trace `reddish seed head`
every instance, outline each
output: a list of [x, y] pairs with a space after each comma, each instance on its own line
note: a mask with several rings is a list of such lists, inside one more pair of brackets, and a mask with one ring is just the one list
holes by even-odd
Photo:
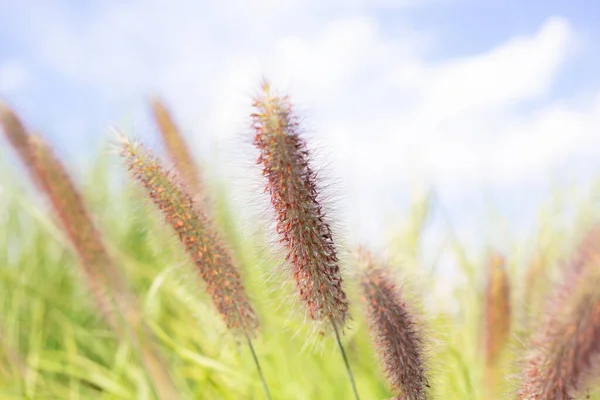
[[360, 273], [360, 282], [366, 307], [370, 331], [382, 362], [384, 370], [393, 390], [400, 394], [399, 399], [424, 400], [428, 398], [428, 391], [429, 385], [424, 366], [424, 340], [409, 306], [403, 299], [399, 289], [387, 269], [374, 263], [369, 253], [361, 250], [360, 257], [364, 266]]
[[168, 109], [160, 99], [154, 98], [150, 103], [153, 115], [167, 149], [170, 158], [179, 174], [182, 178], [190, 193], [194, 196], [200, 196], [202, 188], [200, 173], [190, 153], [179, 128], [174, 121]]
[[493, 365], [496, 361], [509, 336], [511, 312], [510, 301], [510, 284], [503, 257], [497, 253], [493, 253], [488, 263], [488, 269], [487, 284], [485, 294], [485, 311], [484, 338], [485, 344], [486, 362], [489, 366]]
[[572, 261], [566, 265], [565, 278], [552, 297], [544, 319], [536, 331], [526, 358], [526, 366], [519, 396], [521, 400], [540, 399], [573, 399], [585, 389], [586, 379], [593, 371], [600, 354], [600, 284], [600, 240], [599, 231], [596, 226], [590, 232], [579, 248]]
[[75, 187], [62, 164], [56, 157], [46, 143], [37, 137], [31, 137], [29, 141], [33, 162], [33, 168], [39, 179], [41, 188], [47, 195], [60, 222], [68, 238], [76, 250], [92, 293], [104, 315], [112, 325], [117, 326], [113, 314], [111, 301], [109, 297], [109, 288], [120, 294], [124, 294], [125, 288], [104, 245], [100, 233], [95, 226], [86, 208], [82, 197]]
[[8, 108], [4, 103], [0, 101], [0, 119], [5, 135], [13, 147], [28, 166], [31, 162], [31, 156], [28, 147], [28, 133], [17, 115]]
[[287, 253], [285, 258], [289, 263], [301, 300], [306, 304], [308, 313], [313, 320], [330, 320], [339, 327], [343, 327], [348, 316], [348, 303], [342, 284], [338, 258], [330, 226], [319, 199], [319, 191], [316, 184], [317, 177], [310, 165], [310, 155], [305, 142], [298, 133], [299, 125], [287, 97], [271, 96], [268, 85], [264, 84], [264, 92], [253, 102], [256, 112], [251, 115], [255, 132], [254, 144], [260, 151], [257, 163], [262, 165], [262, 173], [267, 179], [265, 190], [270, 196], [277, 220], [276, 231]]
[[49, 146], [37, 137], [30, 136], [27, 130], [16, 114], [5, 105], [0, 102], [0, 121], [5, 135], [22, 160], [29, 172], [32, 179], [39, 189], [46, 194], [61, 226], [80, 259], [80, 264], [92, 295], [105, 319], [114, 326], [116, 324], [107, 292], [109, 287], [121, 291], [120, 280], [116, 278], [117, 274], [102, 242], [100, 234], [95, 227], [82, 198], [61, 162], [53, 153]]
[[[104, 319], [120, 334], [125, 334], [116, 318], [116, 312], [121, 312], [126, 323], [135, 330], [140, 326], [139, 314], [134, 303], [134, 299], [126, 290], [126, 284], [121, 278], [103, 242], [102, 238], [85, 206], [84, 200], [76, 188], [65, 168], [49, 146], [37, 137], [30, 136], [18, 117], [10, 110], [0, 104], [0, 121], [9, 140], [22, 159], [39, 189], [47, 195], [58, 221], [79, 258], [81, 267], [91, 293]], [[149, 344], [142, 340], [141, 350], [143, 362], [148, 369], [155, 389], [160, 398], [177, 398], [177, 393], [161, 358]], [[143, 337], [146, 332], [137, 332]]]
[[140, 145], [124, 141], [122, 149], [122, 155], [128, 165], [132, 175], [147, 190], [149, 198], [161, 211], [166, 220], [172, 227], [196, 266], [200, 275], [206, 284], [206, 288], [214, 303], [229, 329], [251, 334], [258, 328], [258, 322], [245, 291], [240, 275], [205, 215], [197, 209], [191, 197], [171, 172], [164, 169], [158, 160]]

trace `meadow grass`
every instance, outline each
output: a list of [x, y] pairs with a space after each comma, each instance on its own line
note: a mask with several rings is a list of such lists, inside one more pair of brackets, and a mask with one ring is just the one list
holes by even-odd
[[[450, 301], [433, 290], [438, 283], [433, 266], [425, 265], [422, 240], [431, 211], [442, 206], [429, 195], [415, 201], [405, 217], [406, 223], [391, 236], [387, 273], [410, 286], [410, 299], [419, 310], [426, 344], [428, 399], [469, 399], [518, 398], [532, 342], [544, 339], [545, 303], [562, 277], [561, 272], [598, 214], [595, 205], [597, 190], [580, 197], [559, 193], [540, 212], [538, 229], [527, 242], [514, 243], [503, 256], [504, 285], [511, 289], [489, 292], [489, 253], [464, 248], [449, 219], [445, 221], [448, 239], [444, 252], [456, 260], [464, 280], [455, 286], [452, 297], [455, 308], [443, 307]], [[153, 399], [161, 396], [139, 352], [140, 343], [122, 335], [105, 320], [79, 271], [79, 260], [43, 195], [25, 177], [25, 172], [8, 146], [1, 146], [0, 177], [0, 399]], [[102, 150], [94, 167], [80, 176], [73, 174], [96, 226], [102, 233], [107, 253], [123, 275], [129, 293], [133, 293], [150, 340], [181, 399], [265, 399], [265, 394], [251, 353], [245, 341], [228, 328], [180, 241], [141, 187], [130, 180], [119, 156]], [[265, 235], [247, 235], [231, 202], [226, 182], [213, 187], [203, 178], [202, 189], [218, 207], [212, 212], [215, 227], [226, 241], [260, 325], [252, 343], [273, 399], [349, 399], [354, 396], [334, 335], [317, 332], [305, 322], [305, 314], [288, 310], [290, 288], [272, 276], [283, 262]], [[390, 388], [380, 360], [372, 339], [360, 287], [351, 272], [344, 280], [351, 319], [341, 338], [361, 400], [386, 399], [401, 395]], [[494, 301], [498, 308], [511, 310], [495, 339], [491, 339]], [[583, 396], [600, 400], [591, 369]], [[340, 260], [344, 271], [352, 271], [352, 257]], [[565, 200], [577, 210], [575, 214], [565, 212]], [[490, 356], [490, 340], [502, 340], [494, 346]], [[597, 297], [580, 295], [589, 301], [596, 302]]]

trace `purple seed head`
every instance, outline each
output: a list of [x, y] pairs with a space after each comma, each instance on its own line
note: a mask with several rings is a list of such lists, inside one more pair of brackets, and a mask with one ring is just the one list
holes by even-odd
[[518, 397], [523, 400], [538, 399], [573, 399], [584, 390], [588, 378], [594, 371], [600, 356], [600, 271], [600, 231], [596, 225], [588, 234], [569, 263], [565, 264], [564, 279], [558, 286], [550, 299], [544, 317], [534, 333], [525, 362], [525, 369]]
[[261, 165], [266, 182], [265, 191], [269, 193], [276, 218], [276, 228], [279, 239], [286, 251], [286, 257], [301, 300], [305, 303], [308, 313], [313, 320], [330, 320], [338, 327], [343, 328], [348, 317], [348, 302], [342, 286], [342, 277], [332, 231], [320, 199], [317, 177], [310, 164], [311, 157], [306, 143], [299, 133], [299, 124], [288, 98], [275, 96], [270, 93], [268, 85], [264, 84], [264, 92], [254, 100], [255, 112], [252, 116], [255, 133], [254, 144], [260, 152], [257, 163]]
[[374, 262], [369, 252], [361, 250], [360, 256], [363, 266], [360, 272], [360, 283], [369, 323], [369, 329], [382, 362], [384, 371], [393, 390], [399, 394], [399, 399], [423, 400], [428, 398], [429, 385], [425, 370], [424, 339], [409, 305], [404, 299], [400, 290], [387, 268]]

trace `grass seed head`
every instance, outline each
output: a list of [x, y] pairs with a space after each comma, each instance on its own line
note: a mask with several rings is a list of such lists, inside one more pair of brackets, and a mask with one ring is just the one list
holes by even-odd
[[343, 328], [348, 317], [348, 301], [342, 286], [342, 277], [331, 228], [320, 200], [316, 174], [310, 166], [310, 153], [304, 140], [299, 134], [299, 125], [288, 98], [275, 96], [270, 93], [269, 86], [265, 84], [261, 95], [256, 98], [253, 104], [256, 111], [252, 114], [253, 126], [255, 131], [254, 144], [260, 152], [257, 162], [262, 166], [262, 172], [267, 181], [265, 191], [269, 193], [276, 217], [276, 230], [287, 253], [286, 257], [300, 297], [307, 307], [307, 311], [311, 319], [318, 321], [330, 320], [338, 327]]
[[104, 319], [112, 325], [116, 326], [108, 289], [109, 285], [114, 285], [120, 281], [115, 278], [115, 271], [101, 240], [100, 234], [95, 227], [82, 198], [61, 162], [54, 154], [50, 147], [38, 137], [30, 135], [18, 116], [4, 104], [0, 102], [0, 120], [6, 137], [23, 162], [36, 186], [46, 195], [59, 222], [68, 239], [74, 248], [80, 260], [80, 265], [92, 295]]
[[485, 345], [486, 363], [490, 366], [495, 364], [508, 339], [510, 331], [511, 312], [510, 299], [510, 284], [504, 258], [499, 253], [492, 253], [488, 262], [488, 274], [485, 295], [484, 341]]
[[573, 399], [585, 389], [586, 380], [593, 372], [600, 356], [600, 282], [600, 237], [598, 227], [594, 227], [579, 247], [573, 259], [566, 266], [565, 277], [551, 298], [545, 317], [535, 333], [526, 358], [525, 370], [518, 397], [523, 400], [540, 399]]
[[188, 190], [194, 196], [200, 196], [202, 191], [202, 181], [200, 172], [192, 156], [189, 151], [182, 134], [165, 104], [159, 98], [153, 98], [150, 102], [153, 116], [167, 149], [170, 158]]
[[[103, 318], [122, 338], [125, 332], [117, 317], [119, 312], [123, 316], [124, 322], [138, 334], [137, 338], [138, 342], [148, 334], [139, 316], [134, 296], [127, 292], [126, 284], [116, 268], [105, 246], [100, 232], [96, 227], [85, 205], [84, 199], [71, 179], [66, 169], [49, 146], [39, 137], [30, 135], [16, 114], [0, 103], [0, 119], [6, 135], [25, 165], [38, 189], [46, 194], [57, 220], [79, 258], [83, 276], [94, 300]], [[170, 376], [164, 365], [164, 360], [150, 342], [143, 340], [140, 344], [142, 360], [151, 377], [153, 386], [160, 398], [177, 398], [177, 392]]]
[[226, 251], [207, 217], [196, 207], [191, 197], [172, 172], [166, 170], [155, 157], [140, 144], [124, 141], [122, 149], [122, 154], [133, 177], [145, 188], [150, 199], [159, 209], [168, 223], [173, 229], [197, 268], [216, 307], [229, 329], [251, 334], [258, 328], [258, 321], [245, 291], [241, 277], [230, 256]]
[[19, 118], [7, 105], [0, 101], [0, 119], [5, 135], [15, 150], [27, 165], [31, 163], [31, 155], [28, 146], [28, 134], [23, 124]]
[[362, 249], [359, 256], [362, 266], [360, 271], [359, 280], [366, 309], [369, 325], [369, 329], [383, 365], [384, 371], [393, 390], [400, 394], [399, 399], [424, 400], [428, 398], [429, 381], [426, 375], [424, 353], [424, 338], [410, 309], [410, 305], [404, 300], [398, 287], [387, 268], [374, 262], [369, 252]]
[[29, 139], [29, 146], [33, 162], [32, 169], [34, 174], [38, 177], [39, 185], [46, 194], [60, 223], [67, 237], [75, 249], [89, 287], [103, 315], [113, 327], [117, 325], [110, 296], [111, 288], [122, 294], [123, 290], [122, 283], [103, 243], [100, 233], [95, 226], [82, 197], [71, 180], [65, 168], [47, 144], [38, 137], [32, 135]]

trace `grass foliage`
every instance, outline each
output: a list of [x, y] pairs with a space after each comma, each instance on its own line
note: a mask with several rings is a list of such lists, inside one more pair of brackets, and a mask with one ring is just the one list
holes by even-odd
[[[143, 360], [144, 345], [138, 335], [121, 335], [106, 323], [81, 275], [76, 254], [42, 194], [23, 177], [27, 175], [4, 140], [1, 150], [0, 181], [0, 399], [152, 399], [160, 396], [161, 386]], [[565, 191], [557, 194], [540, 210], [537, 230], [528, 241], [513, 244], [504, 256], [510, 296], [506, 319], [498, 323], [511, 333], [495, 335], [507, 343], [495, 343], [493, 365], [486, 358], [486, 332], [493, 331], [484, 321], [497, 321], [503, 314], [485, 317], [491, 296], [486, 293], [490, 254], [464, 248], [450, 225], [446, 223], [448, 239], [443, 256], [456, 259], [464, 279], [455, 286], [450, 301], [437, 293], [438, 280], [431, 266], [424, 263], [423, 237], [432, 209], [440, 206], [430, 194], [417, 199], [407, 213], [404, 225], [394, 232], [389, 248], [391, 275], [410, 285], [409, 301], [413, 302], [427, 342], [426, 355], [432, 399], [487, 399], [516, 398], [530, 338], [544, 307], [544, 300], [560, 276], [559, 271], [597, 215], [598, 190], [576, 197]], [[265, 399], [265, 395], [247, 342], [227, 329], [178, 238], [138, 185], [125, 179], [127, 171], [118, 155], [103, 151], [93, 169], [75, 177], [94, 222], [100, 231], [113, 263], [123, 275], [129, 292], [133, 292], [148, 333], [143, 339], [151, 342], [181, 399]], [[354, 396], [334, 336], [313, 331], [302, 312], [290, 312], [290, 286], [273, 274], [283, 261], [267, 238], [271, 235], [246, 235], [230, 202], [226, 183], [211, 187], [205, 178], [203, 192], [212, 199], [215, 224], [231, 252], [261, 325], [252, 342], [273, 399], [348, 399]], [[350, 273], [345, 279], [352, 320], [341, 338], [362, 400], [387, 399], [393, 396], [374, 347], [358, 283]], [[584, 395], [600, 400], [592, 378]], [[342, 270], [353, 271], [352, 256], [341, 260]]]

